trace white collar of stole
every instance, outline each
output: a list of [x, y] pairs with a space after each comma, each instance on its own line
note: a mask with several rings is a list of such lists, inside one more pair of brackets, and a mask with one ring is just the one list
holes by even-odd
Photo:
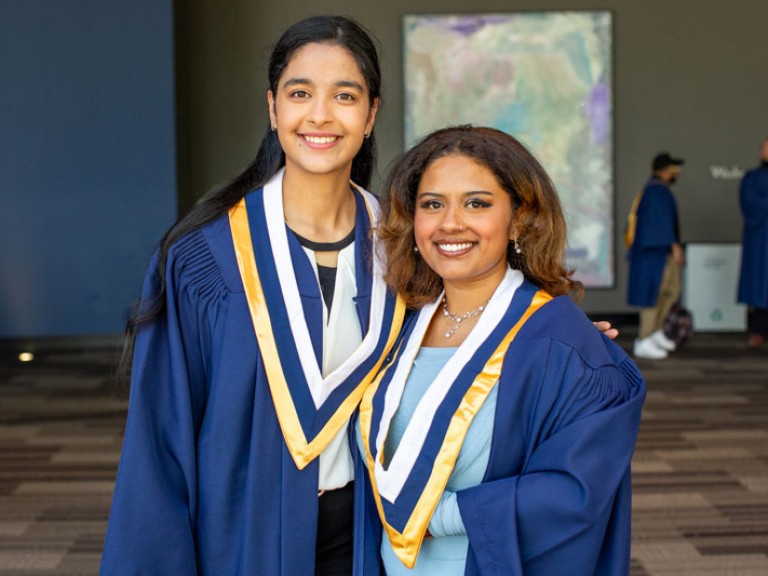
[[[383, 266], [374, 247], [368, 332], [360, 344], [342, 364], [324, 377], [316, 359], [298, 288], [284, 219], [282, 191], [283, 169], [259, 191], [245, 197], [229, 210], [229, 217], [236, 257], [267, 380], [285, 442], [298, 468], [303, 469], [318, 456], [348, 422], [351, 415], [357, 408], [363, 394], [391, 349], [401, 329], [406, 306], [402, 298], [389, 295], [383, 276]], [[284, 311], [288, 326], [279, 335], [274, 332], [270, 310], [261, 280], [248, 215], [248, 202], [262, 202], [254, 205], [263, 216], [270, 243], [269, 257], [263, 259], [262, 265], [268, 267], [269, 278], [276, 278], [278, 286], [272, 286], [269, 296], [281, 316]], [[379, 214], [378, 203], [369, 192], [354, 186], [363, 197], [374, 233]], [[294, 393], [309, 395], [315, 412], [309, 415], [305, 404], [302, 417], [294, 401]], [[289, 382], [281, 358], [281, 350], [286, 353], [285, 358], [299, 358], [289, 367], [296, 377]], [[331, 397], [335, 405], [327, 406]]]
[[[431, 516], [451, 474], [469, 426], [490, 392], [497, 384], [508, 348], [528, 318], [551, 299], [550, 295], [540, 290], [523, 296], [520, 310], [508, 315], [515, 305], [512, 299], [524, 283], [522, 272], [509, 269], [475, 327], [436, 377], [420, 401], [410, 420], [386, 470], [381, 463], [384, 443], [393, 417], [399, 406], [407, 379], [430, 322], [440, 303], [440, 298], [420, 311], [412, 330], [387, 369], [382, 371], [366, 391], [360, 406], [360, 428], [368, 472], [372, 485], [374, 499], [383, 525], [396, 556], [410, 569], [414, 566]], [[430, 431], [434, 423], [445, 419], [447, 409], [451, 412], [448, 428]], [[506, 323], [514, 318], [514, 324], [502, 334], [497, 329], [504, 318]], [[461, 374], [473, 362], [483, 362], [483, 366]], [[460, 404], [454, 408], [455, 396], [459, 391], [463, 394]], [[370, 433], [377, 426], [376, 440], [372, 444]], [[388, 377], [386, 388], [380, 392], [379, 388]]]
[[[387, 469], [383, 467], [380, 459], [376, 457], [375, 470], [379, 494], [392, 503], [396, 500], [418, 457], [436, 412], [453, 384], [456, 377], [497, 325], [508, 308], [517, 289], [523, 283], [524, 277], [520, 271], [509, 269], [494, 293], [485, 310], [472, 331], [437, 375], [427, 391], [418, 404]], [[442, 301], [442, 295], [437, 300], [421, 309], [415, 326], [400, 356], [396, 369], [386, 393], [384, 410], [376, 442], [377, 453], [381, 454], [390, 423], [399, 406], [407, 379], [414, 361], [433, 316]]]
[[[284, 168], [264, 186], [263, 198], [268, 232], [274, 255], [281, 289], [300, 360], [314, 404], [319, 408], [334, 389], [345, 380], [362, 361], [370, 356], [378, 342], [382, 327], [382, 314], [386, 293], [386, 286], [383, 280], [382, 264], [377, 253], [373, 259], [373, 280], [369, 330], [356, 350], [339, 366], [324, 378], [315, 357], [307, 323], [304, 313], [293, 267], [284, 216], [282, 187]], [[375, 231], [380, 215], [380, 209], [373, 195], [359, 187], [355, 186], [363, 197], [371, 219], [371, 226]]]

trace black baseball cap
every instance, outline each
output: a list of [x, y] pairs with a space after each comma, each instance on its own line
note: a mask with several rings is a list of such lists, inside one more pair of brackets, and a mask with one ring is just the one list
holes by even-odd
[[681, 166], [685, 163], [684, 159], [680, 158], [676, 158], [672, 156], [667, 152], [663, 152], [656, 155], [653, 160], [652, 166], [653, 171], [658, 171], [663, 169], [669, 166]]

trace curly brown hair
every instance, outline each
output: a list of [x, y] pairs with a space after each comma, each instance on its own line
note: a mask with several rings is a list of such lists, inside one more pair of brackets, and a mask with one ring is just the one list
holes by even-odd
[[547, 173], [531, 153], [517, 139], [497, 129], [463, 125], [440, 129], [426, 136], [411, 149], [397, 158], [390, 169], [385, 188], [388, 195], [384, 203], [384, 216], [379, 231], [386, 253], [388, 265], [385, 278], [388, 284], [402, 295], [410, 307], [418, 308], [435, 299], [442, 290], [442, 280], [415, 251], [414, 227], [415, 199], [420, 180], [428, 167], [437, 159], [452, 155], [468, 157], [490, 169], [503, 189], [510, 195], [515, 214], [515, 232], [522, 254], [517, 254], [510, 244], [506, 257], [512, 267], [522, 271], [527, 279], [554, 296], [567, 294], [578, 300], [583, 291], [582, 283], [572, 278], [574, 271], [564, 268], [566, 236], [566, 223], [558, 195]]

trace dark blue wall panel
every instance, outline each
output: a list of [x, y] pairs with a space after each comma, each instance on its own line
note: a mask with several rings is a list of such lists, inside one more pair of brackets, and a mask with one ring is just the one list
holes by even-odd
[[0, 338], [112, 334], [121, 331], [127, 310], [138, 295], [148, 256], [166, 228], [174, 221], [176, 209], [176, 180], [172, 2], [168, 0], [1, 0], [0, 5]]

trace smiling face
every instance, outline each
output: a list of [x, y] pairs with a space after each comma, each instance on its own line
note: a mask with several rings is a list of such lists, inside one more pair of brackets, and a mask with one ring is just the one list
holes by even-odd
[[466, 156], [451, 155], [439, 158], [429, 165], [420, 180], [415, 199], [414, 230], [415, 240], [422, 258], [442, 279], [446, 289], [460, 285], [486, 292], [490, 295], [506, 274], [508, 242], [513, 238], [514, 214], [510, 195], [501, 187], [492, 171], [485, 166]]
[[333, 43], [310, 43], [300, 48], [294, 53], [279, 80], [276, 93], [268, 91], [268, 98], [272, 127], [277, 129], [278, 137], [286, 158], [286, 170], [295, 170], [315, 174], [339, 173], [348, 177], [354, 158], [360, 149], [364, 136], [372, 130], [378, 104], [376, 99], [372, 106], [364, 77], [351, 53], [347, 49]]

